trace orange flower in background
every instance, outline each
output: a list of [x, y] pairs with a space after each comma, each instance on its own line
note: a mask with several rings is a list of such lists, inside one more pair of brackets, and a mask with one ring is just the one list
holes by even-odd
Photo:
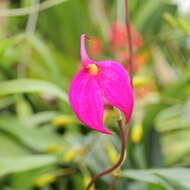
[[117, 49], [127, 45], [127, 33], [126, 28], [122, 26], [122, 25], [117, 22], [116, 22], [112, 24], [111, 28], [111, 32], [110, 36], [111, 48], [110, 46], [111, 51], [119, 50]]
[[138, 32], [133, 29], [132, 30], [132, 39], [134, 47], [138, 48], [142, 47], [143, 43], [143, 40], [141, 36]]
[[[148, 58], [148, 53], [144, 52], [138, 54], [136, 54], [134, 58], [134, 63], [133, 72], [135, 72], [135, 73], [139, 71], [140, 71], [141, 67], [147, 62]], [[131, 73], [130, 69], [129, 64], [126, 64], [125, 67], [129, 73], [130, 71]], [[122, 61], [127, 61], [129, 60], [129, 56], [128, 57], [124, 57], [126, 58]]]
[[100, 38], [96, 37], [92, 38], [89, 42], [89, 54], [94, 57], [98, 56], [98, 54], [99, 56], [102, 50], [102, 42]]
[[[111, 48], [110, 46], [111, 51], [113, 51], [117, 50], [121, 48], [126, 48], [128, 45], [128, 39], [127, 37], [128, 35], [126, 27], [121, 23], [117, 22], [114, 22], [111, 27], [111, 31], [110, 36]], [[142, 46], [143, 42], [141, 35], [137, 32], [136, 32], [134, 28], [132, 26], [132, 41], [135, 48], [136, 49], [140, 48]]]
[[[131, 72], [128, 64], [127, 64], [129, 61], [128, 42], [128, 33], [126, 27], [126, 26], [121, 23], [117, 22], [114, 22], [112, 25], [110, 35], [110, 51], [114, 53], [117, 60], [125, 65], [125, 69], [126, 68], [128, 72]], [[143, 52], [144, 53], [135, 53], [142, 47], [143, 43], [143, 40], [141, 35], [132, 27], [132, 39], [134, 50], [134, 61], [133, 72], [138, 72], [140, 69], [146, 62], [148, 58], [148, 54]]]
[[135, 95], [140, 99], [143, 99], [144, 98], [151, 93], [151, 92], [155, 90], [152, 84], [146, 84], [146, 85], [139, 87], [137, 87], [133, 90], [135, 91]]

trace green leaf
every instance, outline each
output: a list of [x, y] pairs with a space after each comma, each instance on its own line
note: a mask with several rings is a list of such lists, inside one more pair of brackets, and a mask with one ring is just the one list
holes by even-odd
[[50, 165], [52, 166], [47, 166], [35, 169], [19, 172], [12, 174], [10, 179], [11, 183], [11, 186], [14, 187], [14, 190], [26, 189], [32, 188], [35, 184], [36, 180], [38, 179], [45, 174], [45, 175], [49, 174], [53, 174], [55, 171], [55, 165]]
[[180, 160], [185, 158], [186, 155], [189, 155], [190, 144], [189, 140], [189, 136], [190, 130], [183, 130], [179, 131], [176, 131], [167, 133], [167, 135], [162, 135], [161, 137], [161, 141], [162, 151], [164, 158], [166, 164], [169, 165], [169, 166], [174, 164], [175, 163], [179, 162], [179, 164], [183, 164], [182, 163]]
[[31, 128], [28, 124], [20, 121], [13, 117], [0, 117], [0, 129], [14, 136], [15, 137], [25, 145], [39, 151], [47, 151], [48, 153], [49, 148], [54, 148], [58, 151], [59, 151], [63, 150], [66, 146], [66, 141], [61, 137], [55, 133], [50, 129], [46, 127], [41, 128], [37, 128], [35, 127]]
[[17, 140], [11, 137], [13, 136], [9, 135], [8, 135], [4, 133], [3, 134], [1, 130], [0, 132], [0, 153], [1, 157], [4, 156], [12, 157], [14, 156], [27, 155], [29, 152], [29, 150], [28, 150], [17, 141], [15, 141]]
[[7, 49], [8, 48], [16, 44], [17, 44], [23, 40], [24, 40], [24, 35], [22, 34], [18, 34], [20, 35], [17, 35], [13, 37], [6, 39], [8, 38], [6, 38], [2, 40], [1, 39], [0, 50], [0, 55], [2, 55]]
[[187, 112], [186, 105], [177, 104], [177, 105], [172, 106], [160, 112], [157, 116], [155, 120], [155, 124], [156, 128], [160, 135], [160, 143], [162, 147], [162, 151], [164, 158], [165, 163], [169, 166], [177, 162], [182, 163], [180, 160], [184, 158], [185, 156], [189, 154], [190, 143], [189, 141], [190, 121], [189, 117], [184, 117], [186, 112]]
[[9, 106], [14, 103], [14, 98], [12, 97], [1, 97], [0, 100], [0, 109], [3, 109]]
[[161, 6], [161, 2], [159, 1], [153, 1], [149, 0], [149, 1], [143, 4], [141, 8], [136, 15], [135, 21], [134, 21], [136, 25], [140, 28], [143, 27], [147, 20], [150, 19], [150, 14], [151, 16], [154, 12], [155, 14], [155, 10], [158, 9], [159, 6]]
[[152, 170], [126, 170], [119, 174], [120, 177], [124, 177], [132, 179], [139, 181], [145, 182], [148, 183], [152, 183], [159, 184], [159, 180], [157, 176], [152, 175]]
[[29, 118], [28, 117], [28, 122], [29, 120], [30, 124], [34, 126], [39, 125], [43, 123], [46, 123], [52, 121], [55, 117], [60, 115], [60, 113], [55, 111], [44, 111], [46, 112], [41, 112], [34, 114]]
[[[165, 189], [184, 190], [188, 190], [190, 187], [190, 169], [182, 168], [173, 168], [169, 169], [159, 169], [141, 170], [129, 170], [131, 169], [122, 172], [118, 175], [121, 177], [124, 177], [136, 180], [141, 181], [148, 183], [160, 184], [167, 188]], [[175, 186], [173, 186], [173, 182], [175, 181]], [[179, 189], [177, 189], [176, 186], [179, 187], [181, 188]]]
[[30, 155], [28, 156], [7, 157], [1, 157], [0, 160], [0, 176], [6, 175], [11, 173], [24, 171], [39, 168], [45, 166], [47, 166], [55, 163], [56, 161], [56, 157], [47, 155]]
[[52, 83], [46, 81], [34, 79], [14, 79], [16, 80], [11, 80], [2, 82], [0, 83], [0, 87], [1, 91], [0, 92], [0, 96], [11, 95], [9, 94], [27, 93], [32, 93], [36, 92], [41, 93], [47, 93], [53, 95], [54, 95], [67, 102], [68, 102], [67, 94], [60, 88], [55, 85]]
[[160, 132], [162, 133], [167, 132], [174, 130], [181, 130], [190, 127], [190, 119], [188, 119], [184, 120], [183, 117], [185, 113], [185, 109], [184, 105], [175, 105], [166, 109], [165, 109], [158, 114], [155, 121], [156, 129]]
[[[60, 68], [59, 68], [57, 63], [53, 57], [52, 55], [53, 51], [51, 50], [50, 52], [50, 48], [48, 48], [47, 44], [44, 43], [41, 39], [36, 36], [32, 35], [27, 35], [26, 38], [29, 42], [36, 50], [39, 53], [43, 60], [44, 65], [43, 69], [47, 69], [50, 77], [51, 75], [53, 80], [54, 79], [55, 82], [61, 86], [65, 85], [65, 81], [62, 75], [61, 76]], [[33, 65], [32, 63], [31, 67]]]
[[190, 80], [190, 73], [188, 72], [180, 76], [180, 80], [176, 82], [176, 83], [172, 85], [167, 88], [166, 89], [163, 95], [167, 96], [165, 97], [170, 97], [174, 99], [175, 98], [183, 98], [187, 96], [185, 92], [185, 88], [188, 88], [187, 84], [189, 84]]

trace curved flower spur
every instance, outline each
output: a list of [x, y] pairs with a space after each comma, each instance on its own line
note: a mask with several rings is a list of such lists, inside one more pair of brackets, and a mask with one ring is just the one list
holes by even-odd
[[127, 71], [122, 67], [122, 65], [114, 61], [109, 60], [97, 62], [90, 59], [87, 54], [85, 46], [85, 38], [89, 39], [88, 35], [82, 34], [80, 42], [80, 48], [81, 60], [83, 68], [75, 75], [71, 83], [69, 94], [69, 98], [72, 108], [74, 112], [77, 116], [79, 120], [92, 129], [106, 134], [113, 134], [106, 129], [103, 123], [104, 105], [104, 101], [113, 106], [119, 109], [124, 115], [126, 119], [126, 124], [129, 121], [132, 113], [134, 101], [133, 96], [132, 87], [128, 75]]

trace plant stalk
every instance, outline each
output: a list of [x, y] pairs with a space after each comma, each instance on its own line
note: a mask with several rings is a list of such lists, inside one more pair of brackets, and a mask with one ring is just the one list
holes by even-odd
[[[133, 88], [133, 84], [134, 68], [134, 61], [133, 46], [133, 42], [131, 26], [130, 22], [129, 11], [129, 0], [125, 0], [125, 17], [127, 33], [128, 39], [129, 55], [129, 69], [130, 81]], [[130, 122], [127, 128], [124, 133], [125, 133], [125, 141], [127, 145], [129, 133], [131, 126]], [[115, 176], [112, 178], [112, 182], [109, 187], [108, 190], [112, 190], [117, 181], [117, 178]]]
[[129, 67], [130, 73], [129, 71], [130, 76], [130, 80], [133, 87], [133, 83], [134, 69], [134, 62], [133, 47], [132, 33], [130, 21], [129, 14], [129, 5], [128, 0], [125, 0], [125, 13], [127, 33], [128, 39], [129, 55]]
[[125, 129], [124, 131], [122, 120], [118, 120], [117, 123], [118, 121], [119, 130], [120, 128], [121, 144], [121, 151], [119, 160], [118, 160], [115, 165], [110, 168], [103, 171], [93, 177], [89, 183], [86, 188], [86, 190], [90, 190], [90, 189], [94, 183], [97, 179], [114, 171], [115, 170], [120, 167], [125, 157], [125, 147], [126, 143], [125, 138]]

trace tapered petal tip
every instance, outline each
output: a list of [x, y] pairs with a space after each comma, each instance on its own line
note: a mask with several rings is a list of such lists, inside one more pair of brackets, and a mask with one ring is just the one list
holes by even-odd
[[93, 129], [101, 133], [108, 134], [108, 135], [112, 135], [113, 133], [107, 130], [103, 130]]

